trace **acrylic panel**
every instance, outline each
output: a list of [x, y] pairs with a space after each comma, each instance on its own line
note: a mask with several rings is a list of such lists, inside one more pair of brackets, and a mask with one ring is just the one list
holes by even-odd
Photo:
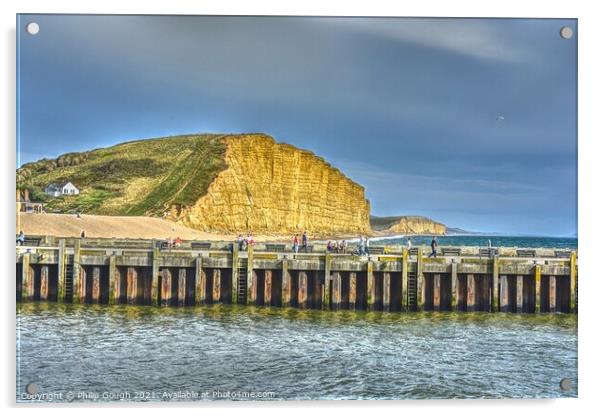
[[577, 19], [80, 15], [17, 15], [16, 313], [17, 402], [101, 403], [163, 401], [506, 398], [557, 398], [577, 396], [577, 24]]

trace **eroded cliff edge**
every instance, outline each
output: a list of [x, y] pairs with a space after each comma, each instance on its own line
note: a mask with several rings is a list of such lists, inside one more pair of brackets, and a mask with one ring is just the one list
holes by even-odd
[[442, 235], [446, 234], [447, 229], [445, 225], [426, 217], [418, 216], [374, 217], [371, 217], [371, 222], [373, 230], [379, 234], [384, 235], [406, 234], [411, 235], [422, 235], [426, 234], [431, 235]]
[[225, 160], [226, 168], [220, 172], [210, 185], [206, 194], [200, 197], [194, 204], [171, 211], [170, 216], [177, 222], [196, 229], [209, 231], [271, 233], [278, 234], [308, 231], [312, 234], [370, 233], [370, 205], [364, 194], [364, 188], [348, 178], [341, 172], [313, 153], [284, 143], [278, 143], [269, 136], [261, 134], [226, 136], [222, 139], [226, 145]]

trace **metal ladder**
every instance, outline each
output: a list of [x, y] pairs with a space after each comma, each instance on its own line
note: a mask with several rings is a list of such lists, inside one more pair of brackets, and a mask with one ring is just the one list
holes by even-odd
[[417, 311], [417, 276], [415, 272], [411, 273], [409, 271], [408, 276], [408, 292], [407, 296], [408, 304], [408, 311]]
[[237, 304], [246, 304], [247, 300], [247, 263], [241, 259], [240, 261], [238, 273], [237, 299]]
[[65, 266], [65, 273], [64, 302], [68, 303], [72, 302], [73, 298], [73, 268], [74, 256], [68, 254], [67, 259]]

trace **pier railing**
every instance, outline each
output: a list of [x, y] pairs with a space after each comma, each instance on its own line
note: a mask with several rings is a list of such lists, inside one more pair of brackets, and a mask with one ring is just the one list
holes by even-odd
[[121, 303], [170, 306], [188, 306], [218, 303], [239, 303], [251, 305], [328, 309], [347, 309], [393, 311], [475, 311], [528, 313], [547, 312], [577, 312], [577, 252], [572, 250], [462, 247], [439, 248], [437, 257], [428, 257], [426, 247], [383, 247], [366, 255], [326, 252], [325, 246], [314, 245], [311, 252], [292, 253], [288, 246], [274, 250], [272, 245], [257, 244], [241, 251], [236, 244], [215, 242], [202, 244], [184, 243], [177, 247], [167, 247], [160, 242], [147, 240], [81, 239], [64, 239], [42, 238], [36, 246], [16, 246], [17, 301], [37, 301], [112, 304]]

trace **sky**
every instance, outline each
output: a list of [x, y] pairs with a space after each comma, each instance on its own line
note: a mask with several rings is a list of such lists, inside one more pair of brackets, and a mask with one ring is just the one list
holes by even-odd
[[[18, 110], [17, 165], [67, 152], [89, 150], [135, 139], [203, 132], [226, 133], [260, 132], [320, 155], [364, 187], [374, 215], [424, 215], [451, 226], [476, 231], [555, 236], [577, 236], [577, 21], [570, 19], [474, 19], [139, 16], [23, 15], [18, 17]], [[40, 26], [38, 35], [29, 35], [24, 27], [33, 20]], [[572, 28], [575, 36], [566, 40], [558, 34], [564, 25]]]

